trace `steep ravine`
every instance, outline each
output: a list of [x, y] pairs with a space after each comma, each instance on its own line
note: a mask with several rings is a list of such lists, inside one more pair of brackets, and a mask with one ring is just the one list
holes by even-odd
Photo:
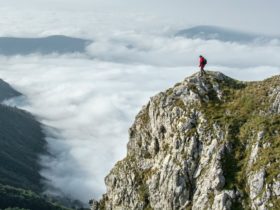
[[[18, 91], [14, 90], [9, 84], [0, 79], [0, 209], [7, 210], [71, 210], [68, 208], [64, 207], [56, 202], [56, 199], [45, 194], [43, 196], [44, 186], [42, 182], [46, 180], [40, 175], [41, 166], [39, 162], [40, 155], [47, 154], [45, 136], [41, 128], [42, 124], [37, 121], [30, 113], [20, 109], [2, 104], [4, 100], [13, 98], [21, 95]], [[71, 201], [66, 201], [71, 204]]]
[[241, 82], [230, 78], [218, 72], [207, 72], [206, 76], [200, 77], [196, 73], [173, 87], [152, 97], [146, 106], [142, 108], [129, 131], [130, 137], [127, 147], [127, 156], [122, 160], [118, 162], [105, 179], [107, 190], [100, 201], [92, 201], [92, 210], [132, 210], [137, 209], [154, 210], [198, 210], [211, 209], [215, 210], [242, 209], [280, 209], [280, 85], [280, 76], [275, 76], [260, 82]]

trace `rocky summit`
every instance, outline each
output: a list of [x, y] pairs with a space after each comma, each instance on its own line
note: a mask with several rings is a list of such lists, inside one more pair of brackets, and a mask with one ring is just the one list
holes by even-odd
[[203, 210], [256, 209], [260, 210], [271, 209], [280, 209], [280, 75], [258, 82], [241, 82], [228, 77], [218, 72], [208, 72], [205, 76], [193, 75], [171, 88], [152, 97], [139, 113], [129, 131], [129, 141], [127, 147], [127, 156], [117, 163], [105, 179], [107, 190], [100, 201], [91, 201], [91, 210]]

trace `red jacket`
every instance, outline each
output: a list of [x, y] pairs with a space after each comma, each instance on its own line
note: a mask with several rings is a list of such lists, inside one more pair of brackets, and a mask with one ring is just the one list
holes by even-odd
[[204, 61], [204, 57], [200, 57], [199, 62], [199, 67], [204, 66], [205, 66]]

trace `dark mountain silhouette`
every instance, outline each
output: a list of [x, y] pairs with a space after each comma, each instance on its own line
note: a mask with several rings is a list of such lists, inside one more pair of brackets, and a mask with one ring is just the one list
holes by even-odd
[[[41, 167], [38, 160], [40, 155], [46, 154], [46, 142], [40, 125], [31, 114], [17, 108], [0, 104], [0, 209], [16, 209], [45, 210], [68, 210], [66, 208], [54, 203], [50, 197], [40, 195], [43, 191], [42, 180], [45, 180], [40, 174]], [[22, 95], [18, 91], [14, 90], [9, 84], [0, 79], [0, 102], [9, 98]]]
[[217, 40], [227, 42], [249, 43], [252, 42], [266, 42], [270, 41], [274, 39], [279, 39], [280, 37], [274, 37], [263, 35], [258, 35], [250, 33], [242, 32], [238, 31], [215, 26], [197, 26], [195, 27], [194, 27], [178, 31], [175, 35], [176, 36], [182, 36], [188, 38], [194, 39], [213, 40]]
[[34, 53], [46, 54], [57, 53], [61, 54], [70, 53], [74, 53], [76, 52], [81, 53], [85, 52], [86, 46], [92, 42], [89, 40], [58, 35], [51, 36], [40, 38], [27, 38], [5, 37], [0, 37], [0, 54], [8, 56], [15, 55], [26, 55]]
[[0, 102], [6, 99], [8, 99], [16, 96], [20, 96], [21, 94], [17, 91], [12, 88], [9, 84], [5, 82], [1, 79], [0, 80]]

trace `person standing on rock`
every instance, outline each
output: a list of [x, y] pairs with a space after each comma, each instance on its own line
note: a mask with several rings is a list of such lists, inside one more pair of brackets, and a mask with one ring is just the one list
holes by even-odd
[[201, 72], [201, 76], [205, 74], [206, 73], [204, 69], [205, 65], [207, 64], [207, 60], [201, 55], [199, 57], [199, 65]]

